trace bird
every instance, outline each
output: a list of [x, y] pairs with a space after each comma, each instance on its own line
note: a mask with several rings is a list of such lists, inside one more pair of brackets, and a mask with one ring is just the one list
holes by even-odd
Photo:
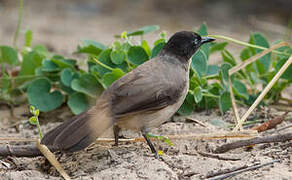
[[75, 152], [86, 148], [107, 130], [112, 128], [114, 133], [115, 145], [118, 145], [119, 134], [120, 130], [132, 130], [141, 132], [152, 152], [158, 157], [157, 151], [147, 135], [153, 127], [157, 127], [172, 117], [182, 104], [188, 92], [189, 84], [189, 74], [191, 58], [200, 47], [203, 44], [214, 41], [216, 39], [207, 36], [203, 37], [196, 33], [191, 31], [180, 31], [171, 36], [157, 56], [143, 63], [117, 80], [109, 87], [102, 94], [97, 100], [95, 105], [88, 110], [66, 121], [47, 133], [40, 142], [45, 145], [50, 149], [66, 152]]

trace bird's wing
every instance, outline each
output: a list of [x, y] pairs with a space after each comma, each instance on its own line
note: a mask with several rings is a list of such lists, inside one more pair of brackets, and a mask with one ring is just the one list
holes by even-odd
[[181, 81], [172, 81], [173, 79], [164, 75], [160, 71], [159, 73], [155, 72], [155, 68], [151, 70], [146, 68], [146, 72], [138, 72], [130, 74], [120, 81], [113, 85], [113, 94], [112, 105], [113, 111], [116, 116], [122, 116], [143, 111], [143, 112], [148, 111], [158, 110], [175, 103], [179, 98], [184, 88], [185, 82]]

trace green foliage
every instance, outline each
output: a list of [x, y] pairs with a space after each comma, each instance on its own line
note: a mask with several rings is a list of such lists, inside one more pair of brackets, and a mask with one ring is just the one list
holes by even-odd
[[159, 26], [155, 25], [149, 25], [151, 26], [146, 26], [134, 31], [128, 32], [124, 32], [120, 35], [115, 35], [116, 38], [126, 38], [132, 36], [139, 36], [147, 34], [158, 30], [159, 28]]
[[174, 145], [170, 139], [164, 136], [156, 135], [149, 133], [147, 133], [146, 136], [150, 138], [155, 138], [159, 140], [165, 142], [163, 143], [167, 143], [169, 146], [173, 146]]
[[131, 46], [129, 50], [127, 56], [128, 54], [128, 58], [130, 62], [136, 65], [139, 65], [143, 63], [149, 59], [149, 57], [143, 47], [139, 46]]
[[32, 42], [33, 36], [33, 32], [31, 30], [27, 30], [25, 33], [25, 45], [26, 47], [30, 47]]
[[70, 108], [74, 114], [79, 114], [83, 112], [88, 109], [89, 105], [89, 101], [86, 95], [82, 93], [78, 92], [76, 92], [74, 93], [69, 95], [69, 98], [67, 103]]
[[79, 92], [83, 93], [91, 97], [95, 98], [100, 95], [103, 90], [103, 88], [101, 84], [98, 81], [94, 75], [90, 74], [84, 74], [79, 77], [81, 78], [78, 78], [74, 79], [71, 83], [71, 88], [76, 91]]
[[[166, 43], [166, 33], [162, 32], [155, 42], [151, 44], [144, 39], [144, 35], [158, 30], [159, 26], [146, 26], [134, 31], [124, 32], [115, 36], [116, 38], [111, 45], [106, 46], [99, 42], [91, 40], [82, 40], [75, 53], [80, 54], [85, 54], [87, 57], [87, 71], [79, 67], [76, 60], [67, 58], [50, 53], [43, 45], [32, 46], [33, 34], [30, 30], [26, 31], [25, 38], [24, 48], [17, 50], [9, 46], [0, 45], [0, 61], [2, 72], [0, 88], [0, 99], [12, 104], [16, 104], [15, 100], [20, 95], [26, 92], [29, 104], [33, 105], [40, 111], [45, 112], [53, 110], [66, 103], [74, 114], [79, 114], [83, 112], [88, 108], [91, 101], [97, 99], [100, 94], [114, 82], [139, 65], [157, 56]], [[230, 95], [228, 82], [230, 78], [236, 101], [240, 103], [250, 105], [255, 99], [261, 90], [256, 89], [254, 86], [259, 84], [264, 87], [275, 75], [292, 53], [291, 47], [283, 47], [276, 50], [287, 54], [268, 54], [248, 66], [242, 70], [229, 77], [228, 71], [240, 61], [244, 61], [263, 50], [252, 47], [247, 47], [243, 48], [238, 59], [227, 50], [228, 42], [213, 42], [204, 45], [198, 50], [192, 58], [190, 77], [189, 91], [183, 104], [177, 112], [182, 115], [187, 115], [191, 113], [196, 109], [202, 109], [218, 107], [222, 113], [228, 111], [231, 107]], [[290, 66], [266, 97], [264, 104], [266, 104], [277, 101], [281, 93], [292, 81], [291, 75], [292, 71], [292, 66]], [[249, 43], [268, 48], [270, 44], [262, 33], [251, 33]], [[221, 54], [222, 60], [220, 64], [211, 64], [208, 60], [213, 53]], [[197, 32], [204, 36], [208, 35], [208, 28], [204, 23]], [[16, 76], [12, 76], [10, 71], [4, 68], [8, 65], [13, 71], [15, 67], [21, 69]], [[34, 116], [30, 120], [32, 124], [36, 122], [38, 116]], [[141, 42], [133, 41], [136, 36], [141, 37]]]
[[30, 104], [36, 107], [41, 111], [45, 112], [53, 110], [59, 107], [63, 102], [63, 96], [60, 91], [56, 90], [52, 92], [51, 91], [51, 85], [50, 81], [46, 78], [40, 78], [35, 80], [28, 86], [27, 93], [28, 99]]
[[90, 40], [82, 40], [82, 45], [78, 45], [77, 50], [76, 54], [77, 53], [84, 53], [97, 55], [102, 51], [106, 49], [106, 48], [103, 44]]
[[14, 66], [18, 64], [19, 63], [18, 54], [17, 56], [17, 51], [11, 47], [7, 46], [0, 46], [0, 63], [6, 63]]
[[30, 108], [30, 113], [34, 115], [33, 116], [29, 118], [30, 125], [31, 124], [37, 126], [40, 138], [41, 140], [43, 137], [43, 136], [40, 126], [39, 122], [38, 117], [40, 113], [40, 110], [31, 105]]
[[220, 96], [219, 100], [219, 104], [220, 110], [222, 114], [229, 110], [231, 106], [231, 104], [230, 93], [228, 92], [223, 92]]

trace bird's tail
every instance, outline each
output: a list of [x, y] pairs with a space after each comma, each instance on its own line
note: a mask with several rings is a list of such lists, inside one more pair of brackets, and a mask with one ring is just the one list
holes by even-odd
[[108, 106], [107, 103], [100, 103], [95, 106], [87, 111], [82, 113], [67, 121], [57, 127], [46, 134], [42, 139], [41, 143], [46, 145], [52, 150], [59, 150], [63, 151], [72, 152], [80, 150], [85, 148], [93, 142], [109, 128], [113, 125], [113, 119]]

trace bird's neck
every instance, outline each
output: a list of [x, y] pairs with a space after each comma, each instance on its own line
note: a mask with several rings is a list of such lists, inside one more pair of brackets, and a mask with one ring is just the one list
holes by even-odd
[[168, 56], [173, 57], [180, 61], [180, 62], [184, 64], [188, 64], [188, 62], [190, 58], [191, 57], [180, 55], [179, 56], [176, 52], [175, 54], [174, 51], [171, 51], [167, 49], [162, 49], [160, 53], [159, 52], [159, 56]]
[[191, 60], [190, 59], [186, 60], [182, 60], [182, 58], [178, 57], [168, 53], [160, 53], [159, 56], [163, 58], [160, 58], [161, 60], [169, 62], [174, 64], [180, 67], [181, 67], [187, 71], [189, 71], [190, 67]]

